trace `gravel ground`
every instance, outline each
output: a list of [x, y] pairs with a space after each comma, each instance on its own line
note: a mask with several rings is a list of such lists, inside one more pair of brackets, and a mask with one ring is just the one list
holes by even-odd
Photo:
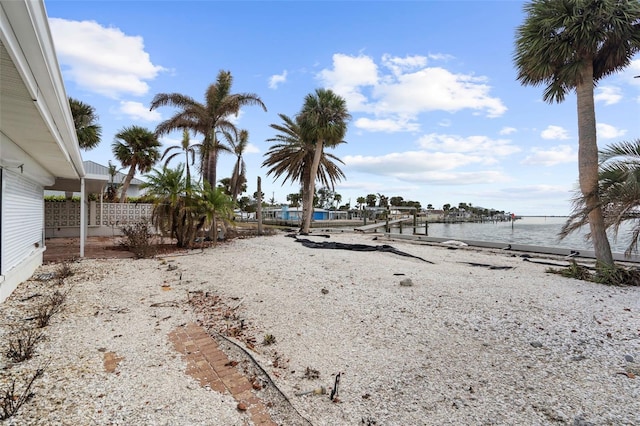
[[[636, 425], [640, 420], [640, 288], [611, 287], [565, 278], [545, 271], [550, 266], [527, 261], [518, 253], [374, 239], [372, 235], [337, 233], [327, 238], [307, 237], [313, 241], [389, 245], [430, 262], [389, 252], [309, 248], [284, 235], [240, 239], [211, 248], [144, 260], [83, 260], [69, 265], [75, 273], [60, 284], [57, 279], [37, 280], [38, 275], [60, 271], [61, 265], [44, 265], [1, 306], [3, 317], [0, 333], [4, 345], [0, 362], [0, 399], [15, 378], [17, 392], [39, 367], [44, 370], [31, 389], [34, 395], [6, 425], [251, 425], [248, 415], [238, 412], [233, 397], [203, 388], [185, 373], [185, 363], [168, 340], [168, 332], [193, 320], [241, 345], [247, 352], [225, 343], [222, 347], [236, 358], [250, 354], [260, 368], [247, 361], [238, 365], [252, 375], [261, 368], [267, 373], [260, 396], [271, 404], [274, 419], [283, 424], [344, 425]], [[6, 346], [21, 328], [36, 321], [26, 320], [55, 291], [68, 292], [62, 311], [53, 316], [31, 360], [13, 364], [6, 356]], [[104, 359], [110, 353], [121, 359], [114, 373], [105, 371]], [[295, 395], [323, 387], [328, 394]], [[329, 398], [340, 374], [337, 397]], [[545, 258], [541, 260], [562, 264], [562, 259]]]

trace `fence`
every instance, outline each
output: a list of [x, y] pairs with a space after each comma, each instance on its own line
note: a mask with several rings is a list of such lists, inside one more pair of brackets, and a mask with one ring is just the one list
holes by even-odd
[[[153, 204], [131, 203], [101, 203], [94, 201], [89, 201], [87, 211], [87, 221], [88, 225], [87, 236], [108, 236], [121, 234], [120, 227], [124, 225], [135, 223], [141, 221], [149, 221], [153, 211]], [[66, 200], [64, 201], [45, 201], [45, 237], [80, 237], [80, 201]]]

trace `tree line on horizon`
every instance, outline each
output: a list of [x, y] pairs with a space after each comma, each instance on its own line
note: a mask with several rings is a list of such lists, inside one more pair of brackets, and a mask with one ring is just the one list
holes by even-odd
[[[640, 204], [640, 176], [640, 141], [623, 142], [600, 152], [597, 144], [594, 89], [600, 80], [627, 67], [634, 55], [640, 51], [640, 2], [609, 0], [534, 0], [524, 4], [525, 20], [516, 30], [514, 60], [518, 80], [522, 85], [544, 86], [543, 101], [562, 103], [570, 92], [575, 92], [577, 100], [579, 191], [575, 196], [573, 213], [561, 233], [561, 238], [583, 226], [589, 226], [599, 271], [615, 267], [606, 231], [611, 228], [617, 231], [621, 223], [635, 218]], [[170, 105], [177, 109], [175, 115], [159, 124], [153, 132], [136, 126], [123, 128], [116, 136], [111, 148], [117, 160], [128, 169], [127, 184], [136, 172], [149, 173], [156, 162], [165, 159], [163, 167], [153, 171], [156, 186], [159, 205], [170, 205], [197, 192], [201, 197], [206, 193], [229, 197], [226, 210], [238, 204], [238, 197], [246, 188], [246, 173], [242, 156], [248, 142], [248, 131], [238, 129], [229, 119], [243, 107], [252, 105], [267, 110], [258, 95], [250, 93], [231, 94], [232, 77], [230, 71], [220, 71], [216, 81], [208, 87], [203, 104], [184, 94], [157, 94], [151, 102], [151, 110]], [[281, 123], [269, 125], [277, 134], [268, 140], [272, 144], [262, 165], [273, 178], [300, 184], [304, 219], [299, 232], [309, 233], [314, 203], [319, 198], [316, 183], [328, 191], [334, 191], [335, 184], [346, 177], [340, 167], [344, 162], [326, 150], [344, 143], [348, 122], [351, 118], [344, 99], [328, 89], [319, 89], [305, 97], [300, 111], [294, 117], [278, 113]], [[81, 149], [90, 149], [100, 142], [100, 128], [96, 124], [95, 110], [70, 98]], [[218, 185], [216, 167], [219, 154], [224, 152], [236, 154], [236, 163], [231, 176], [221, 189]], [[169, 148], [160, 156], [158, 137], [174, 131], [183, 131], [182, 146]], [[200, 187], [193, 191], [189, 166], [194, 164], [196, 154], [199, 158]], [[186, 161], [174, 169], [168, 169], [168, 162], [183, 153]], [[201, 144], [189, 145], [190, 133], [204, 136]], [[634, 241], [629, 249], [635, 249], [640, 232], [640, 223], [633, 230]], [[358, 198], [358, 205], [370, 204], [370, 195]], [[185, 218], [178, 215], [168, 220], [172, 227]], [[124, 182], [119, 200], [124, 201], [126, 194]], [[191, 211], [185, 205], [176, 211]], [[177, 173], [187, 174], [184, 180]]]

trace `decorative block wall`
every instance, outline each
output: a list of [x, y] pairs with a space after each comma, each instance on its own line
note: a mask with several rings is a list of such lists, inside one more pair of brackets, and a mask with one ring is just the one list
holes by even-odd
[[[150, 221], [153, 210], [153, 204], [124, 203], [103, 203], [101, 208], [100, 203], [96, 202], [89, 202], [87, 210], [88, 226], [100, 226], [115, 227], [142, 221]], [[45, 201], [45, 228], [57, 228], [80, 227], [80, 202], [76, 201], [68, 200], [66, 201]]]
[[153, 204], [140, 204], [126, 203], [122, 204], [118, 203], [102, 203], [102, 212], [99, 203], [97, 203], [95, 213], [96, 225], [107, 226], [117, 226], [144, 221], [150, 221], [153, 210]]
[[63, 202], [55, 202], [45, 201], [45, 227], [48, 228], [71, 227], [80, 227], [80, 202], [67, 201]]

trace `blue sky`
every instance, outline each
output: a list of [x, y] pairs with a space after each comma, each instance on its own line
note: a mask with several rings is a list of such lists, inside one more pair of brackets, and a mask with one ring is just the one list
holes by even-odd
[[[247, 106], [236, 120], [237, 127], [249, 130], [250, 150], [245, 154], [250, 195], [256, 191], [256, 176], [261, 176], [265, 198], [286, 203], [286, 196], [300, 188], [274, 180], [261, 165], [275, 131], [268, 124], [280, 123], [279, 112], [293, 117], [300, 109], [305, 96], [324, 86], [345, 97], [352, 118], [344, 144], [331, 151], [346, 163], [341, 167], [347, 178], [335, 187], [345, 203], [372, 193], [418, 201], [436, 208], [464, 203], [526, 215], [563, 215], [570, 212], [570, 198], [578, 180], [576, 99], [572, 93], [561, 105], [542, 102], [543, 87], [523, 87], [517, 80], [513, 61], [515, 30], [524, 20], [523, 1], [260, 1], [71, 1], [47, 0], [45, 4], [68, 95], [96, 107], [103, 133], [102, 143], [95, 150], [83, 152], [83, 158], [105, 165], [114, 158], [110, 148], [115, 134], [125, 126], [138, 125], [151, 129], [176, 111], [168, 107], [149, 112], [149, 103], [155, 94], [178, 92], [203, 102], [205, 91], [221, 70], [229, 70], [234, 78], [233, 93], [248, 92], [259, 95], [269, 111]], [[640, 77], [640, 56], [625, 71], [601, 81], [595, 91], [599, 146], [640, 137]], [[220, 157], [218, 179], [230, 176], [234, 159], [229, 155]], [[162, 138], [163, 148], [179, 143], [182, 135], [175, 134]]]

